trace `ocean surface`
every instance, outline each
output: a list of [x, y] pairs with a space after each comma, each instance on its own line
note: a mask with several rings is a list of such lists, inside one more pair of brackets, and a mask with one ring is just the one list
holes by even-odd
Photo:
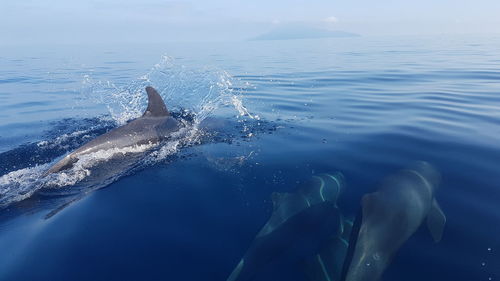
[[[418, 160], [428, 161], [441, 172], [442, 182], [436, 196], [447, 218], [442, 241], [435, 244], [424, 225], [406, 242], [384, 274], [383, 280], [442, 280], [487, 281], [500, 279], [500, 36], [371, 37], [268, 41], [107, 45], [85, 45], [0, 47], [0, 280], [226, 280], [272, 213], [271, 193], [291, 192], [317, 174], [341, 172], [347, 184], [337, 203], [346, 217], [353, 217], [359, 209], [362, 195], [375, 191], [384, 178]], [[64, 155], [99, 135], [142, 115], [147, 103], [144, 87], [149, 85], [156, 87], [175, 116], [190, 124], [183, 138], [144, 150], [136, 160], [114, 163], [89, 175], [89, 163], [107, 156], [97, 155], [66, 173], [44, 177], [44, 172]]]

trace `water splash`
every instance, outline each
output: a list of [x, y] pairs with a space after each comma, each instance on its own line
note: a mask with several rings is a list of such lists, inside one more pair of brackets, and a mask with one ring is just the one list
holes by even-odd
[[[78, 126], [59, 135], [52, 135], [33, 146], [40, 151], [61, 151], [59, 155], [72, 150], [95, 136], [95, 131], [103, 130], [101, 123], [109, 125], [110, 121], [116, 125], [123, 125], [128, 121], [142, 115], [147, 103], [147, 96], [144, 91], [145, 86], [152, 86], [156, 88], [175, 117], [184, 124], [183, 128], [173, 135], [171, 141], [157, 145], [140, 145], [121, 149], [117, 148], [95, 152], [81, 157], [72, 168], [43, 177], [45, 171], [60, 158], [52, 158], [50, 163], [37, 163], [33, 166], [9, 172], [0, 177], [0, 207], [28, 198], [39, 189], [70, 187], [75, 190], [87, 192], [104, 186], [139, 167], [153, 165], [178, 152], [181, 147], [202, 143], [203, 131], [199, 127], [200, 123], [216, 112], [220, 115], [226, 109], [230, 109], [233, 116], [237, 116], [240, 121], [247, 119], [258, 120], [258, 116], [252, 116], [243, 104], [241, 87], [233, 86], [239, 83], [225, 71], [208, 67], [194, 69], [178, 64], [170, 57], [163, 56], [160, 61], [147, 73], [122, 88], [111, 81], [97, 81], [89, 75], [84, 76], [82, 90], [83, 96], [96, 103], [104, 104], [110, 115], [99, 117], [96, 123], [84, 128]], [[96, 165], [110, 161], [118, 156], [128, 159], [117, 165], [108, 165], [106, 178], [99, 174], [101, 169], [93, 169]], [[87, 179], [95, 177], [93, 181]]]
[[41, 183], [40, 178], [43, 173], [50, 165], [46, 164], [44, 165], [40, 165], [30, 168], [26, 168], [17, 170], [9, 173], [0, 177], [0, 207], [4, 206], [12, 202], [20, 201], [29, 197], [37, 190], [42, 186], [42, 181]]
[[175, 63], [175, 60], [167, 56], [162, 56], [161, 60], [147, 73], [122, 88], [110, 81], [96, 81], [90, 75], [86, 75], [83, 80], [82, 93], [95, 102], [104, 104], [117, 124], [121, 125], [132, 119], [141, 116], [147, 104], [147, 97], [144, 92], [145, 86], [152, 86], [156, 88], [171, 111], [188, 111], [195, 116], [196, 122], [200, 122], [210, 115], [216, 110], [225, 107], [233, 107], [239, 116], [253, 117], [243, 105], [241, 87], [234, 86], [240, 82], [225, 71], [210, 67], [191, 68]]

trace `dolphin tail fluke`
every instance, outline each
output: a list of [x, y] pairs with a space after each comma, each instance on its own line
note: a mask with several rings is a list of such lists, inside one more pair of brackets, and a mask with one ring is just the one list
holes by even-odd
[[427, 225], [432, 236], [435, 242], [439, 242], [441, 240], [444, 229], [445, 224], [446, 222], [446, 218], [444, 214], [436, 200], [433, 200], [433, 203], [430, 211], [427, 217]]
[[144, 116], [151, 116], [156, 117], [169, 116], [170, 114], [166, 107], [166, 106], [163, 100], [159, 94], [153, 87], [149, 86], [145, 88], [148, 96], [148, 106], [146, 110], [143, 115]]

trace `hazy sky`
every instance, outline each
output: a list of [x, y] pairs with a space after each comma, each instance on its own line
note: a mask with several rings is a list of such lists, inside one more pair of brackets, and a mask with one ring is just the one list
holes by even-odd
[[157, 42], [166, 41], [244, 40], [269, 30], [276, 26], [291, 23], [310, 24], [324, 28], [348, 31], [368, 35], [432, 34], [451, 33], [500, 33], [500, 0], [421, 0], [417, 1], [373, 0], [330, 1], [322, 0], [263, 0], [241, 1], [219, 0], [166, 1], [158, 0], [82, 0], [78, 1], [60, 0], [0, 0], [0, 44], [69, 43], [94, 42], [130, 42], [148, 40]]

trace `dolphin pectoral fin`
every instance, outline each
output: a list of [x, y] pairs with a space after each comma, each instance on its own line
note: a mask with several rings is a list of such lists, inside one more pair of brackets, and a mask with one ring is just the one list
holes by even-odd
[[363, 210], [359, 209], [357, 213], [355, 218], [353, 219], [352, 224], [349, 229], [348, 247], [346, 251], [344, 256], [342, 268], [339, 280], [341, 281], [345, 281], [354, 255], [361, 225], [362, 223], [362, 216]]
[[352, 226], [352, 222], [342, 217], [340, 224], [341, 232], [333, 236], [321, 246], [321, 249], [311, 258], [307, 259], [304, 263], [304, 271], [310, 281], [338, 281], [341, 277], [345, 259], [347, 255], [349, 247], [349, 241], [345, 237], [349, 237]]
[[77, 197], [71, 199], [62, 204], [45, 215], [44, 219], [47, 220], [51, 218], [63, 210], [67, 207], [76, 202], [82, 199], [86, 196], [85, 192], [84, 194]]
[[329, 271], [328, 263], [325, 262], [322, 256], [318, 254], [313, 257], [309, 260], [305, 261], [303, 265], [304, 267], [304, 272], [307, 276], [307, 280], [314, 281], [337, 281], [333, 277]]
[[430, 211], [427, 217], [427, 225], [432, 236], [435, 242], [439, 242], [441, 240], [444, 228], [446, 222], [446, 218], [444, 214], [436, 200], [433, 200], [433, 203]]
[[238, 264], [231, 274], [230, 275], [227, 280], [228, 281], [236, 281], [238, 277], [239, 276], [241, 271], [244, 266], [244, 259], [242, 259]]
[[148, 96], [148, 106], [146, 110], [143, 115], [144, 116], [150, 116], [157, 117], [170, 116], [170, 114], [166, 107], [166, 106], [163, 100], [157, 91], [152, 87], [149, 86], [145, 88]]
[[348, 248], [347, 242], [340, 237], [332, 237], [332, 239], [326, 243], [318, 253], [311, 258], [304, 262], [305, 273], [310, 281], [336, 281], [340, 279], [344, 261]]

